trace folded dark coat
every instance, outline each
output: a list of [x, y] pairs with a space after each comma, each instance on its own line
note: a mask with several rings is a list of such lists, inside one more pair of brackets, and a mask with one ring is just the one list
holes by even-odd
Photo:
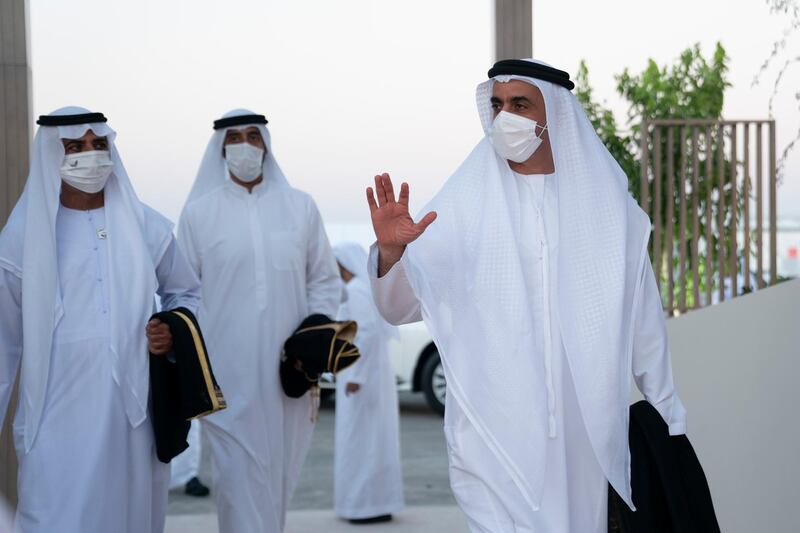
[[629, 440], [631, 457], [631, 482], [633, 502], [638, 511], [632, 512], [614, 491], [610, 488], [609, 507], [609, 533], [715, 533], [720, 532], [706, 476], [686, 435], [670, 436], [667, 425], [656, 409], [647, 401], [639, 401], [630, 408]]
[[[353, 343], [357, 332], [357, 324], [353, 321], [334, 321], [322, 314], [315, 314], [306, 318], [292, 335], [285, 343], [280, 365], [280, 374], [282, 386], [287, 396], [298, 399], [313, 386], [317, 384], [321, 373], [336, 373], [353, 364], [361, 356]], [[298, 361], [302, 364], [302, 371], [295, 368]]]
[[192, 312], [185, 308], [177, 308], [173, 310], [157, 313], [152, 317], [168, 325], [173, 336], [173, 347], [171, 353], [166, 355], [150, 355], [150, 391], [151, 415], [158, 459], [166, 464], [188, 447], [187, 438], [191, 420], [226, 408], [224, 396], [214, 377], [202, 335], [196, 319]]

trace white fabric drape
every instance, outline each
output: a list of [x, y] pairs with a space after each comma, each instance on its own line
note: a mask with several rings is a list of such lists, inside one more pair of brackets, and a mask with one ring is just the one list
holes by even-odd
[[[40, 128], [34, 148], [32, 169], [25, 191], [9, 223], [0, 236], [0, 317], [0, 411], [6, 412], [9, 391], [21, 360], [20, 398], [13, 424], [16, 453], [19, 461], [17, 527], [21, 533], [108, 533], [159, 533], [163, 530], [167, 499], [168, 466], [156, 460], [151, 423], [136, 423], [140, 398], [146, 410], [149, 373], [138, 373], [142, 359], [147, 370], [145, 323], [152, 312], [157, 293], [166, 308], [182, 306], [195, 310], [199, 299], [199, 283], [174, 240], [168, 220], [136, 200], [113, 144], [113, 131], [100, 123], [62, 128]], [[106, 189], [104, 207], [87, 211], [70, 209], [58, 203], [60, 158], [64, 158], [61, 138], [80, 138], [90, 126], [97, 135], [107, 135], [116, 167]], [[85, 109], [67, 108], [61, 114], [85, 113]], [[44, 314], [43, 302], [51, 308]]]
[[[272, 153], [271, 144], [271, 137], [267, 128], [262, 124], [250, 124], [215, 130], [207, 146], [194, 183], [187, 200], [186, 205], [230, 181], [227, 165], [222, 155], [225, 136], [227, 129], [243, 129], [256, 126], [259, 130], [267, 148], [263, 164], [263, 176], [269, 179], [272, 185], [284, 186], [288, 187], [288, 182], [286, 178]], [[254, 115], [252, 111], [245, 109], [236, 109], [224, 114], [222, 118], [228, 118], [246, 115]]]
[[170, 478], [169, 489], [181, 488], [189, 481], [193, 478], [198, 476], [202, 454], [201, 433], [201, 426], [199, 420], [192, 420], [190, 430], [187, 437], [187, 442], [189, 447], [170, 461]]
[[[212, 457], [215, 494], [221, 531], [241, 533], [277, 533], [283, 529], [286, 512], [309, 447], [314, 425], [311, 420], [311, 399], [306, 395], [298, 399], [288, 398], [282, 391], [278, 370], [283, 344], [304, 318], [315, 312], [334, 317], [341, 299], [342, 286], [338, 271], [318, 210], [310, 196], [289, 186], [272, 155], [268, 132], [261, 130], [268, 149], [263, 182], [255, 186], [252, 192], [226, 178], [222, 151], [224, 129], [213, 134], [189, 202], [182, 212], [178, 240], [201, 281], [203, 297], [198, 315], [217, 380], [226, 395], [227, 409], [202, 419]], [[252, 114], [242, 109], [225, 116]]]
[[[357, 320], [358, 331], [355, 343], [362, 355], [354, 365], [336, 375], [336, 395], [334, 493], [336, 515], [348, 519], [367, 518], [399, 512], [404, 506], [402, 475], [399, 446], [399, 414], [395, 375], [389, 357], [389, 343], [398, 337], [397, 328], [390, 325], [381, 317], [373, 302], [367, 271], [367, 254], [359, 244], [348, 243], [335, 246], [334, 253], [338, 262], [356, 276], [346, 284], [347, 300], [340, 306], [338, 318], [342, 320]], [[347, 383], [356, 383], [360, 385], [358, 392], [347, 395], [345, 388]]]
[[[146, 220], [144, 208], [136, 195], [114, 144], [115, 132], [104, 123], [54, 127], [40, 127], [35, 135], [29, 176], [24, 190], [0, 238], [0, 267], [21, 277], [26, 288], [22, 295], [24, 340], [21, 376], [20, 401], [26, 411], [24, 441], [26, 452], [33, 444], [42, 414], [51, 360], [52, 335], [63, 315], [57, 267], [55, 230], [61, 182], [59, 170], [65, 155], [61, 139], [80, 138], [89, 128], [98, 136], [107, 136], [114, 168], [105, 188], [110, 268], [110, 303], [116, 313], [111, 325], [111, 356], [113, 360], [113, 378], [121, 387], [125, 409], [130, 423], [136, 427], [146, 419], [149, 377], [146, 338], [141, 334], [153, 310], [156, 286], [155, 269], [171, 240], [171, 225], [164, 217], [154, 216]], [[147, 223], [160, 225], [161, 242], [147, 244], [144, 238]], [[52, 115], [69, 115], [89, 112], [83, 108], [66, 107], [55, 111]]]
[[[509, 489], [496, 485], [497, 480], [510, 479], [521, 497], [512, 513], [521, 516], [540, 505], [546, 465], [546, 442], [549, 432], [547, 371], [541, 358], [534, 358], [536, 342], [531, 313], [531, 296], [525, 289], [525, 271], [520, 252], [520, 204], [512, 173], [506, 161], [500, 159], [485, 136], [424, 211], [437, 210], [439, 219], [407, 249], [402, 261], [409, 282], [421, 304], [421, 311], [439, 349], [448, 383], [448, 393], [501, 466], [504, 475], [485, 481], [500, 494]], [[650, 228], [647, 218], [628, 194], [625, 175], [602, 144], [574, 96], [566, 89], [532, 78], [515, 77], [539, 87], [544, 97], [550, 141], [553, 151], [558, 202], [559, 268], [556, 308], [584, 422], [599, 463], [612, 485], [631, 506], [627, 436], [629, 384], [632, 365], [633, 326], [647, 269], [646, 246]], [[659, 390], [668, 396], [650, 399], [675, 431], [682, 431], [685, 412], [673, 390], [670, 371]], [[480, 117], [485, 133], [492, 122], [490, 100], [493, 84], [510, 80], [508, 75], [479, 84], [476, 96]]]

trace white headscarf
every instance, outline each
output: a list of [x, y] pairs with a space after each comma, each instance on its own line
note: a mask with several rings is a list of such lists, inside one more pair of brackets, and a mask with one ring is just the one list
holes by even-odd
[[[371, 285], [369, 281], [368, 266], [368, 254], [361, 245], [351, 242], [344, 242], [333, 247], [333, 253], [338, 263], [352, 274], [357, 282], [370, 294], [367, 300], [370, 304], [370, 309], [362, 312], [373, 313], [380, 327], [380, 334], [386, 340], [399, 338], [399, 333], [398, 328], [388, 323], [381, 315], [371, 295]], [[352, 317], [341, 317], [347, 319]], [[347, 294], [346, 289], [343, 294]]]
[[[0, 237], [0, 267], [22, 278], [23, 350], [21, 373], [20, 401], [25, 415], [24, 442], [26, 451], [31, 449], [37, 433], [45, 400], [54, 332], [63, 314], [58, 273], [56, 242], [56, 223], [61, 185], [60, 170], [65, 154], [61, 139], [78, 139], [91, 129], [96, 135], [106, 137], [114, 169], [104, 189], [105, 218], [108, 235], [111, 324], [111, 350], [113, 358], [113, 378], [120, 387], [127, 416], [134, 427], [146, 420], [149, 386], [148, 353], [144, 328], [153, 310], [156, 286], [155, 265], [170, 241], [162, 242], [158, 250], [148, 250], [144, 231], [144, 208], [136, 195], [114, 144], [115, 132], [103, 122], [67, 126], [39, 127], [34, 140], [29, 174], [25, 188]], [[54, 111], [51, 116], [84, 114], [90, 111], [77, 107], [66, 107]]]
[[[450, 394], [521, 493], [528, 509], [538, 509], [542, 496], [549, 417], [544, 364], [536, 355], [529, 297], [520, 258], [520, 206], [515, 180], [507, 162], [497, 155], [488, 137], [484, 137], [422, 213], [436, 209], [439, 218], [410, 246], [404, 260], [409, 277], [442, 358]], [[650, 222], [628, 194], [626, 177], [600, 140], [574, 95], [563, 87], [533, 78], [514, 76], [539, 88], [544, 97], [549, 135], [553, 154], [558, 201], [559, 238], [557, 307], [565, 346], [587, 431], [602, 468], [617, 491], [631, 504], [628, 467], [627, 428], [633, 302], [645, 255]], [[490, 103], [494, 82], [510, 80], [513, 76], [497, 76], [477, 86], [477, 108], [485, 134], [494, 119]]]
[[353, 242], [347, 242], [336, 245], [333, 249], [334, 254], [338, 263], [356, 277], [365, 280], [369, 280], [367, 264], [368, 260], [368, 255], [362, 246]]
[[[230, 180], [226, 162], [223, 156], [223, 148], [226, 132], [231, 129], [245, 129], [253, 126], [259, 129], [266, 147], [266, 153], [263, 163], [263, 177], [265, 185], [271, 186], [288, 187], [288, 182], [273, 155], [271, 145], [271, 138], [268, 130], [264, 124], [244, 124], [222, 129], [215, 130], [207, 146], [193, 186], [187, 200], [186, 205], [212, 191], [217, 189]], [[228, 118], [256, 114], [246, 109], [235, 109], [225, 114], [222, 118]]]

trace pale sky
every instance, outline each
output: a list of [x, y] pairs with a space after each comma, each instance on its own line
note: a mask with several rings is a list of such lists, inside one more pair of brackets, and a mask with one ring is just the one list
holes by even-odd
[[[232, 108], [247, 107], [268, 117], [275, 155], [292, 185], [313, 194], [327, 223], [369, 223], [363, 192], [375, 173], [386, 171], [411, 184], [412, 209], [421, 209], [482, 136], [473, 91], [493, 62], [492, 2], [485, 0], [308, 0], [304, 1], [186, 0], [121, 2], [113, 0], [30, 0], [34, 115], [39, 115], [65, 105], [79, 105], [104, 112], [118, 134], [117, 143], [140, 198], [176, 221], [212, 131], [211, 122]], [[613, 75], [628, 67], [637, 73], [651, 56], [660, 64], [673, 61], [682, 50], [699, 40], [707, 56], [719, 39], [729, 52], [732, 87], [726, 95], [725, 118], [765, 118], [775, 67], [769, 71], [768, 84], [752, 90], [750, 80], [789, 21], [770, 12], [764, 0], [546, 0], [534, 0], [534, 56], [574, 74], [581, 58], [587, 59], [596, 95], [608, 102], [624, 122], [624, 109], [614, 91]], [[800, 113], [793, 93], [800, 84], [800, 64], [788, 75], [775, 107], [780, 149], [800, 127]], [[800, 215], [800, 149], [793, 154], [779, 198], [779, 213]], [[795, 36], [788, 49], [796, 52], [800, 38]]]

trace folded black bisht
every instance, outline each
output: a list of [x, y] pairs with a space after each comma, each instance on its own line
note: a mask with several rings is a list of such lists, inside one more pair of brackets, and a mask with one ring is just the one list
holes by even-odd
[[668, 427], [659, 413], [649, 402], [639, 401], [630, 407], [629, 439], [631, 459], [631, 484], [633, 501], [638, 511], [632, 512], [618, 494], [609, 485], [609, 533], [720, 533], [708, 483], [698, 458], [686, 435], [670, 436]]
[[150, 353], [150, 386], [151, 418], [154, 430], [157, 456], [161, 462], [168, 463], [188, 447], [187, 437], [192, 419], [201, 417], [226, 408], [226, 403], [223, 394], [214, 377], [202, 335], [195, 316], [188, 309], [180, 307], [173, 310], [158, 313], [151, 317], [169, 325], [173, 338], [173, 348], [170, 354], [157, 356]]
[[[310, 388], [318, 383], [320, 374], [328, 372], [334, 374], [353, 364], [360, 356], [358, 349], [353, 343], [357, 332], [357, 325], [355, 321], [334, 321], [322, 314], [314, 314], [305, 319], [293, 334], [285, 343], [280, 365], [280, 376], [284, 391], [289, 397], [298, 398], [304, 395]], [[302, 362], [302, 371], [296, 368], [296, 361]]]

